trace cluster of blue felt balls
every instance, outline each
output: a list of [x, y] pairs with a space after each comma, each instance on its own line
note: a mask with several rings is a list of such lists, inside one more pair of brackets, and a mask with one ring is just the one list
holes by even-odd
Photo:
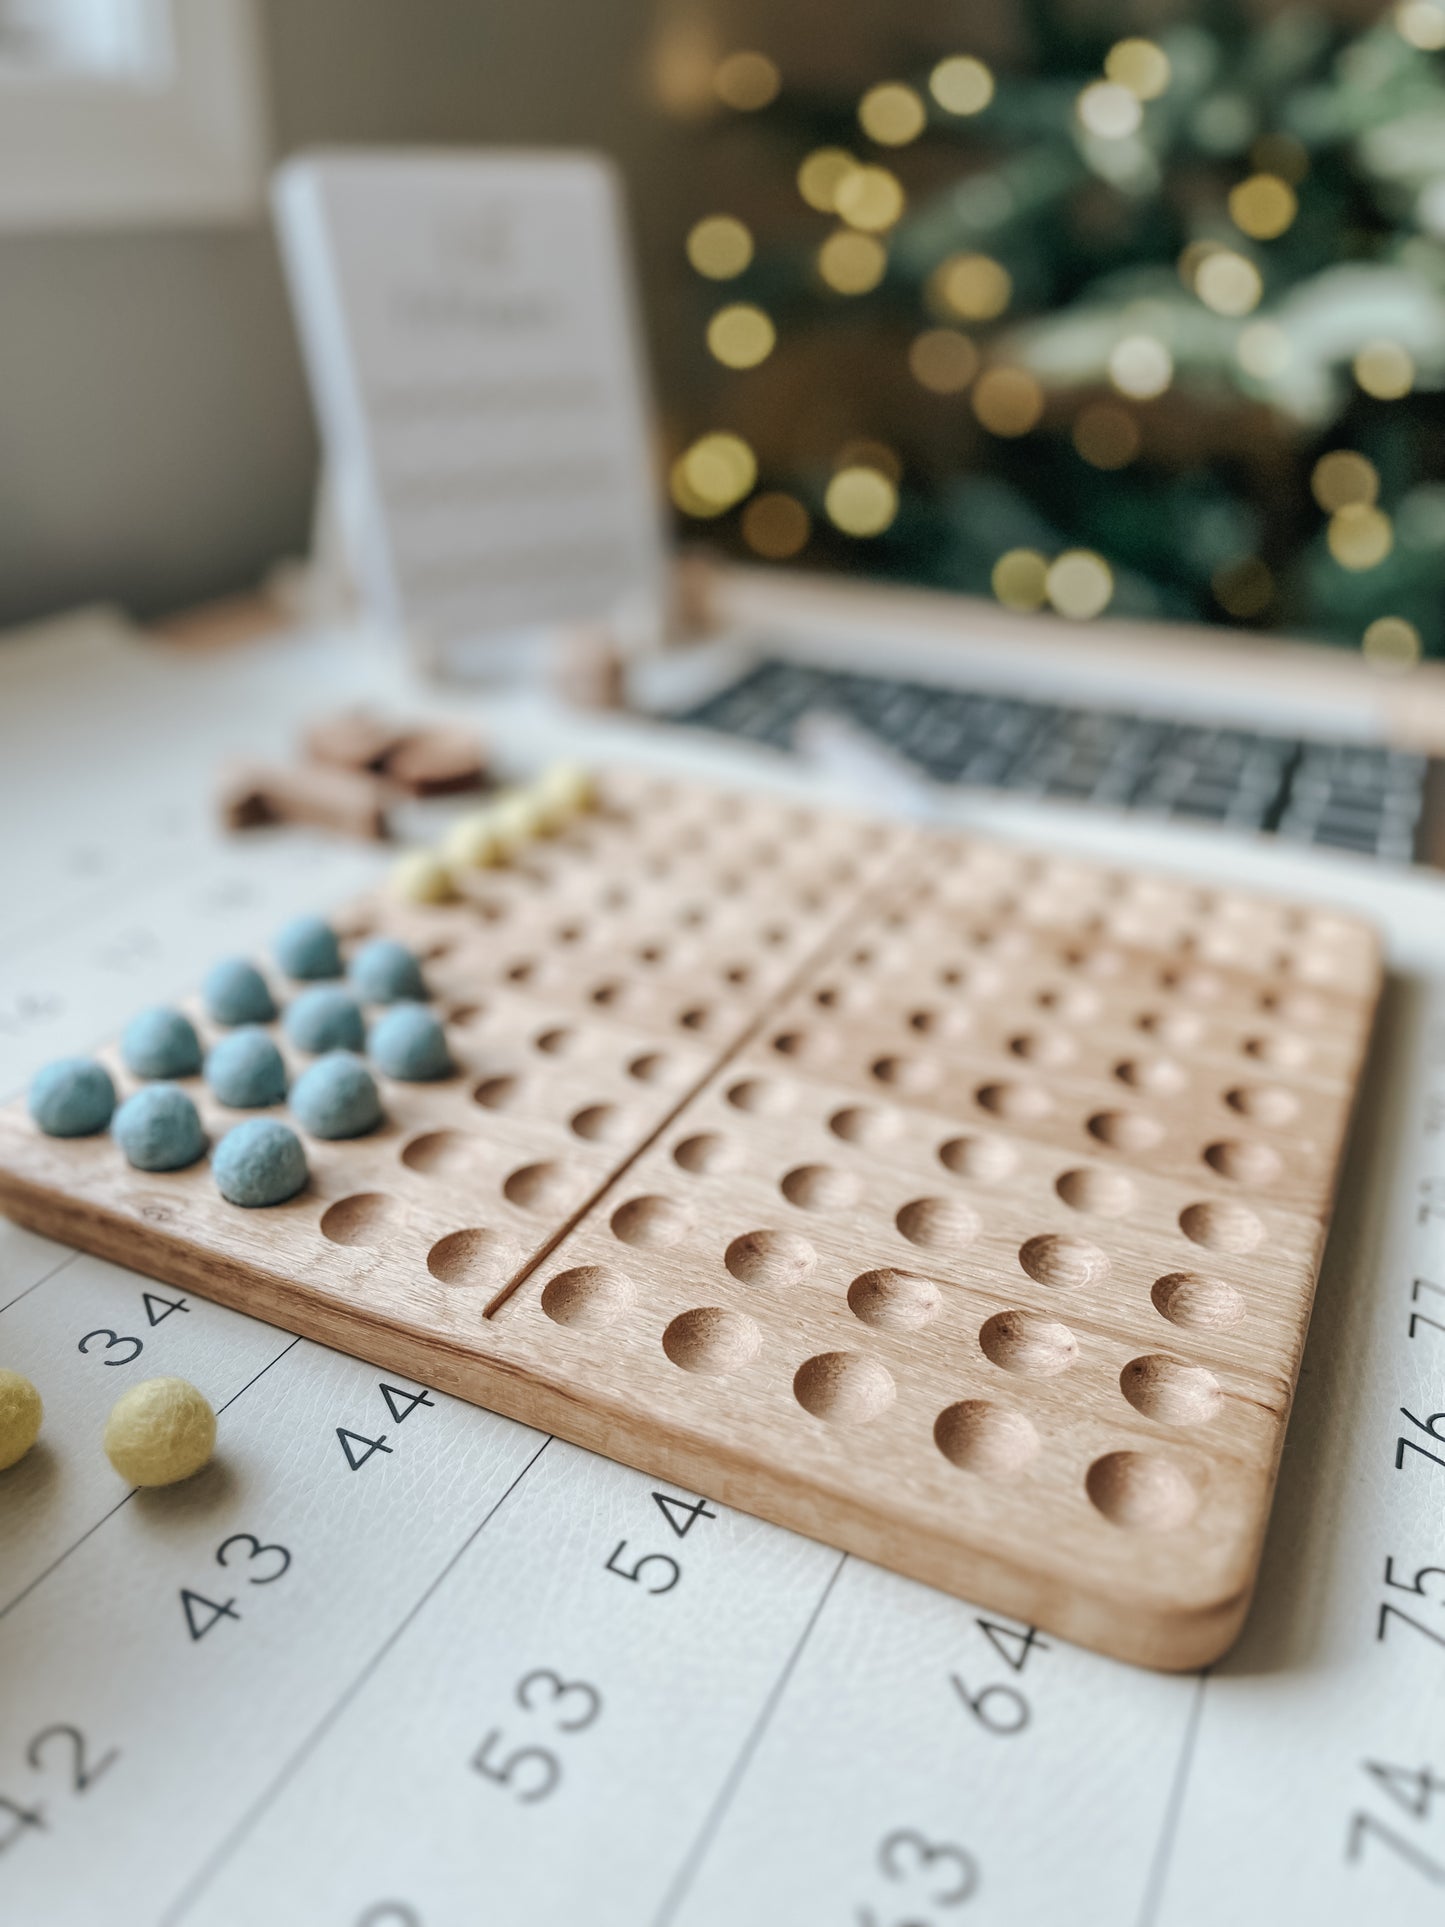
[[[207, 1140], [195, 1102], [174, 1080], [202, 1073], [218, 1103], [233, 1109], [265, 1109], [289, 1098], [284, 1060], [265, 1026], [279, 1015], [267, 978], [247, 959], [227, 959], [212, 967], [202, 987], [207, 1015], [228, 1032], [204, 1056], [195, 1025], [180, 1011], [167, 1007], [147, 1008], [130, 1021], [121, 1037], [121, 1060], [145, 1085], [117, 1108], [115, 1086], [105, 1066], [91, 1058], [63, 1058], [44, 1067], [31, 1082], [30, 1113], [41, 1130], [55, 1137], [91, 1136], [109, 1128], [130, 1164], [145, 1171], [187, 1168], [205, 1155]], [[315, 1059], [288, 1090], [291, 1113], [315, 1139], [342, 1139], [364, 1135], [381, 1123], [382, 1105], [372, 1067], [394, 1080], [431, 1081], [453, 1069], [443, 1026], [426, 1002], [429, 994], [418, 958], [401, 943], [381, 937], [360, 946], [345, 973], [337, 935], [325, 919], [306, 915], [286, 924], [273, 943], [276, 963], [290, 980], [306, 985], [286, 1003], [281, 1023], [291, 1045]], [[277, 1205], [301, 1191], [307, 1180], [306, 1155], [296, 1131], [274, 1118], [253, 1118], [222, 1135], [212, 1155], [212, 1172], [223, 1197], [242, 1206]], [[362, 1005], [384, 1007], [367, 1030]]]

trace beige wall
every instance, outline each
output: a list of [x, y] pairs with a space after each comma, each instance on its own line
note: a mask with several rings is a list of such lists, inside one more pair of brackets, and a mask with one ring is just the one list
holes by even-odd
[[[0, 237], [0, 623], [13, 622], [92, 598], [118, 599], [143, 616], [251, 584], [274, 558], [304, 546], [315, 463], [311, 421], [271, 237], [261, 224], [251, 228]], [[275, 153], [322, 141], [559, 142], [606, 147], [645, 182], [665, 172], [646, 165], [659, 129], [640, 101], [648, 0], [263, 0]]]

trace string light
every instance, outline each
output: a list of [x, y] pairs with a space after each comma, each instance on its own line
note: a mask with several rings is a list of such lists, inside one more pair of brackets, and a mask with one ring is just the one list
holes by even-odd
[[1156, 43], [1143, 38], [1130, 37], [1118, 42], [1110, 49], [1104, 63], [1104, 71], [1108, 80], [1126, 89], [1141, 101], [1156, 99], [1168, 89], [1172, 75], [1168, 56]]
[[820, 247], [817, 259], [819, 273], [825, 284], [837, 293], [855, 295], [870, 292], [882, 280], [887, 264], [887, 253], [882, 243], [872, 236], [844, 228], [830, 235]]
[[1031, 432], [1044, 410], [1044, 394], [1036, 378], [1025, 370], [1006, 365], [987, 369], [974, 384], [971, 396], [973, 410], [981, 425], [994, 435], [1005, 438], [1016, 438]]
[[935, 271], [932, 281], [932, 292], [939, 305], [964, 319], [977, 321], [994, 319], [1006, 310], [1012, 297], [1012, 280], [1007, 270], [990, 256], [977, 253], [965, 253], [949, 257]]
[[1353, 367], [1355, 378], [1360, 388], [1375, 399], [1386, 400], [1402, 399], [1414, 386], [1415, 370], [1413, 359], [1400, 344], [1387, 340], [1376, 340], [1364, 344], [1354, 358]]
[[886, 475], [871, 467], [851, 466], [839, 469], [830, 480], [825, 497], [827, 517], [844, 533], [861, 539], [876, 536], [889, 527], [897, 514], [898, 500], [896, 486]]
[[1228, 248], [1214, 248], [1200, 262], [1193, 276], [1194, 291], [1208, 308], [1222, 316], [1240, 317], [1252, 311], [1262, 297], [1263, 283], [1258, 270], [1248, 258]]
[[1138, 96], [1128, 88], [1111, 80], [1102, 80], [1091, 83], [1082, 90], [1077, 99], [1076, 110], [1079, 120], [1087, 132], [1101, 139], [1116, 140], [1127, 138], [1137, 132], [1142, 122], [1142, 108]]
[[1275, 322], [1260, 320], [1250, 323], [1241, 330], [1235, 346], [1236, 357], [1244, 372], [1259, 380], [1270, 380], [1281, 374], [1291, 361], [1293, 353], [1292, 345], [1284, 329]]
[[923, 100], [913, 88], [901, 82], [889, 81], [871, 87], [859, 103], [858, 118], [865, 133], [878, 144], [903, 147], [917, 138], [926, 124], [926, 110]]
[[1041, 608], [1047, 599], [1048, 562], [1043, 555], [1032, 549], [1018, 548], [1006, 552], [996, 560], [991, 575], [991, 584], [995, 597], [1004, 606], [1017, 611], [1030, 612]]
[[757, 366], [771, 353], [776, 341], [775, 325], [763, 310], [751, 304], [735, 303], [718, 310], [708, 324], [706, 337], [709, 350], [720, 363], [734, 369], [747, 369]]
[[1274, 595], [1274, 585], [1271, 573], [1263, 561], [1256, 557], [1248, 557], [1226, 564], [1214, 572], [1211, 585], [1216, 598], [1227, 613], [1238, 618], [1247, 619], [1259, 616], [1269, 607]]
[[754, 552], [770, 560], [788, 559], [801, 551], [811, 536], [811, 518], [804, 504], [787, 493], [772, 491], [758, 495], [748, 502], [741, 516], [741, 529], [744, 540]]
[[1418, 629], [1405, 618], [1386, 616], [1375, 620], [1366, 628], [1362, 641], [1363, 653], [1372, 666], [1384, 670], [1404, 671], [1412, 668], [1421, 660], [1422, 642]]
[[1373, 506], [1361, 502], [1342, 507], [1332, 515], [1327, 532], [1328, 547], [1335, 560], [1344, 568], [1353, 572], [1363, 572], [1378, 566], [1390, 553], [1394, 544], [1393, 526], [1387, 514]]
[[909, 368], [915, 379], [924, 387], [937, 394], [957, 394], [967, 389], [977, 373], [979, 362], [977, 350], [967, 335], [953, 329], [938, 328], [925, 331], [914, 339], [909, 350]]
[[1284, 179], [1269, 173], [1258, 173], [1235, 185], [1228, 197], [1229, 211], [1234, 222], [1246, 235], [1258, 240], [1275, 239], [1287, 230], [1297, 216], [1298, 204], [1293, 187]]
[[1152, 399], [1164, 393], [1172, 381], [1174, 368], [1171, 354], [1163, 342], [1150, 335], [1130, 335], [1119, 341], [1111, 353], [1108, 364], [1111, 382], [1120, 392], [1135, 399]]
[[739, 220], [727, 214], [702, 218], [690, 229], [686, 243], [687, 257], [694, 270], [707, 278], [718, 280], [730, 279], [745, 271], [753, 259], [754, 245], [750, 230]]
[[673, 498], [687, 513], [718, 516], [751, 492], [757, 477], [757, 464], [752, 449], [741, 437], [726, 431], [715, 431], [702, 436], [687, 449], [673, 469]]
[[1109, 403], [1101, 402], [1088, 405], [1080, 412], [1073, 429], [1073, 443], [1080, 457], [1094, 467], [1108, 471], [1121, 469], [1134, 460], [1142, 446], [1138, 425], [1127, 411]]
[[771, 104], [781, 89], [781, 75], [775, 63], [764, 54], [754, 51], [739, 51], [728, 56], [719, 64], [714, 75], [714, 91], [724, 104], [740, 112], [758, 111]]
[[859, 165], [854, 156], [841, 148], [825, 147], [814, 150], [805, 157], [798, 170], [797, 183], [801, 196], [808, 205], [823, 213], [836, 213], [836, 197], [841, 184]]
[[995, 91], [994, 77], [985, 63], [975, 57], [960, 55], [944, 59], [933, 69], [928, 84], [935, 101], [947, 112], [961, 116], [971, 116], [982, 112], [992, 101]]
[[1076, 620], [1089, 620], [1103, 612], [1112, 598], [1114, 585], [1112, 572], [1104, 558], [1091, 551], [1079, 549], [1064, 552], [1048, 567], [1045, 583], [1049, 602], [1060, 615]]
[[1328, 452], [1315, 463], [1311, 475], [1311, 492], [1322, 511], [1332, 514], [1344, 508], [1359, 505], [1372, 506], [1378, 498], [1380, 479], [1373, 463], [1355, 451], [1341, 449]]
[[905, 205], [904, 191], [896, 176], [889, 170], [881, 166], [865, 165], [855, 167], [845, 174], [837, 186], [834, 202], [836, 212], [853, 228], [871, 232], [881, 232], [893, 226], [902, 215]]
[[1408, 43], [1420, 50], [1430, 52], [1445, 49], [1445, 9], [1434, 0], [1405, 0], [1396, 8], [1394, 17], [1397, 30]]

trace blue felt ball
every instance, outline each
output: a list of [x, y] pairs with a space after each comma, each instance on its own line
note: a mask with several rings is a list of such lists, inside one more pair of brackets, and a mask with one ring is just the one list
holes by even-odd
[[169, 1083], [154, 1083], [144, 1088], [121, 1104], [113, 1120], [112, 1133], [131, 1166], [148, 1171], [170, 1171], [195, 1163], [205, 1153], [206, 1139], [195, 1104], [187, 1093]]
[[360, 1058], [348, 1051], [337, 1050], [322, 1057], [299, 1076], [291, 1094], [291, 1109], [301, 1126], [313, 1136], [324, 1139], [352, 1138], [373, 1130], [381, 1121], [382, 1109], [378, 1090], [372, 1075]]
[[246, 1207], [260, 1207], [278, 1204], [297, 1194], [306, 1184], [308, 1173], [304, 1150], [294, 1130], [276, 1120], [255, 1118], [235, 1126], [219, 1141], [212, 1158], [212, 1171], [221, 1194], [232, 1203]]
[[364, 1001], [374, 1003], [391, 1003], [399, 1001], [423, 1001], [429, 996], [418, 960], [407, 947], [392, 939], [378, 938], [363, 945], [352, 958], [349, 975], [357, 995]]
[[192, 1075], [201, 1069], [201, 1047], [195, 1028], [182, 1013], [169, 1007], [158, 1006], [144, 1010], [131, 1019], [121, 1035], [121, 1055], [126, 1067], [138, 1077], [167, 1079]]
[[300, 993], [287, 1008], [284, 1019], [287, 1036], [298, 1049], [313, 1054], [339, 1049], [360, 1051], [364, 1043], [364, 1023], [361, 1009], [355, 998], [340, 988], [319, 986]]
[[29, 1107], [32, 1118], [44, 1133], [58, 1137], [75, 1137], [100, 1133], [109, 1122], [115, 1107], [115, 1089], [107, 1070], [98, 1062], [82, 1058], [66, 1058], [49, 1063], [36, 1073], [29, 1087]]
[[278, 932], [273, 945], [276, 960], [288, 976], [296, 980], [315, 980], [339, 977], [342, 973], [342, 962], [336, 934], [325, 920], [312, 914], [293, 918]]
[[368, 1049], [372, 1061], [386, 1076], [405, 1081], [429, 1081], [446, 1076], [453, 1067], [442, 1023], [430, 1010], [416, 1003], [405, 1002], [394, 1005], [374, 1023], [369, 1034]]
[[203, 982], [203, 996], [208, 1014], [218, 1024], [229, 1026], [266, 1023], [276, 1016], [276, 1007], [266, 980], [255, 966], [245, 959], [233, 958], [220, 961], [211, 968]]
[[205, 1078], [218, 1101], [227, 1107], [249, 1109], [265, 1107], [284, 1100], [287, 1084], [285, 1067], [280, 1051], [266, 1031], [254, 1025], [238, 1028], [216, 1044], [205, 1059]]

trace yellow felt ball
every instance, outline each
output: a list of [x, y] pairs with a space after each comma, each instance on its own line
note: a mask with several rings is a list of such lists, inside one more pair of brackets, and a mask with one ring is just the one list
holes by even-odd
[[209, 1461], [216, 1441], [216, 1414], [202, 1393], [187, 1381], [169, 1376], [141, 1382], [125, 1392], [112, 1408], [104, 1433], [104, 1449], [117, 1473], [136, 1486], [164, 1486], [184, 1480], [202, 1469]]
[[390, 878], [391, 893], [404, 902], [431, 903], [446, 901], [455, 893], [448, 865], [432, 851], [416, 850], [401, 857], [393, 867]]
[[35, 1442], [42, 1422], [43, 1408], [40, 1396], [34, 1385], [22, 1375], [7, 1369], [0, 1369], [0, 1470], [5, 1470], [19, 1461]]
[[545, 810], [538, 792], [532, 787], [509, 792], [495, 805], [494, 818], [503, 855], [510, 856], [524, 845], [545, 832]]
[[592, 800], [591, 778], [586, 769], [576, 763], [560, 762], [547, 768], [534, 786], [544, 825], [548, 828], [559, 828], [589, 807]]
[[442, 847], [443, 856], [454, 872], [486, 867], [497, 864], [505, 853], [494, 809], [470, 811], [451, 825], [443, 840]]

